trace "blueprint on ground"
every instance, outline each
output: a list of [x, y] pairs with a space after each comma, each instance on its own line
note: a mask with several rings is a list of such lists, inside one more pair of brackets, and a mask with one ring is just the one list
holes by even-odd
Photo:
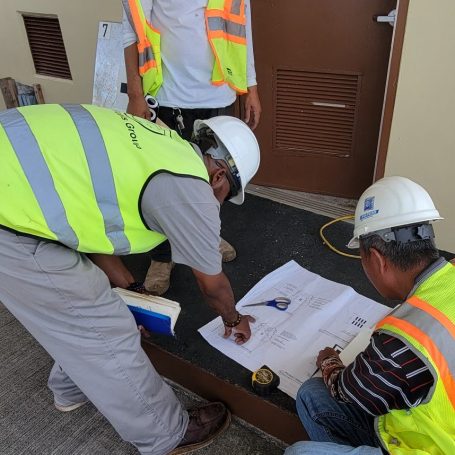
[[[280, 376], [280, 389], [295, 399], [299, 386], [314, 373], [316, 368], [315, 362], [319, 351], [327, 346], [343, 349], [360, 332], [373, 327], [380, 320], [392, 310], [387, 307], [360, 295], [350, 287], [326, 279], [303, 268], [294, 261], [290, 261], [266, 276], [247, 293], [237, 304], [237, 309], [243, 314], [250, 314], [256, 318], [256, 322], [251, 324], [252, 336], [248, 342], [240, 346], [233, 343], [233, 338], [223, 339], [224, 327], [220, 316], [198, 330], [208, 343], [252, 372], [265, 364]], [[274, 298], [280, 296], [291, 298], [291, 303], [286, 311], [280, 311], [273, 307], [267, 306], [248, 307], [243, 309], [244, 305]]]

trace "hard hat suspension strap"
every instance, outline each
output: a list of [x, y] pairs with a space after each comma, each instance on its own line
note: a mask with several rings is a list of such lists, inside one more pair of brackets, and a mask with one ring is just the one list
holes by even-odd
[[367, 235], [367, 236], [374, 235], [378, 235], [386, 242], [396, 241], [398, 243], [407, 243], [434, 238], [434, 232], [433, 227], [430, 223], [418, 224], [395, 227], [379, 230]]

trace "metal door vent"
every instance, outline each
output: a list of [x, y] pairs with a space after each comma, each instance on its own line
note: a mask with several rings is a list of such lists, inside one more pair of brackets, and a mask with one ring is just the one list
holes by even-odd
[[59, 22], [57, 17], [30, 15], [23, 14], [23, 18], [32, 55], [36, 72], [38, 74], [50, 76], [65, 79], [72, 79], [63, 39]]
[[275, 121], [274, 150], [281, 154], [313, 154], [343, 157], [350, 157], [353, 150], [356, 117], [360, 88], [360, 74], [343, 74], [305, 71], [286, 69], [277, 69], [275, 75]]

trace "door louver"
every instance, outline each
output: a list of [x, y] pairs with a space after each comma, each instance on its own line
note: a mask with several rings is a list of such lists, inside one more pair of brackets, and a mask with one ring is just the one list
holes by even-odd
[[333, 155], [347, 158], [351, 156], [353, 149], [357, 107], [360, 90], [360, 76], [355, 74], [339, 74], [319, 72], [313, 72], [289, 69], [277, 69], [275, 75], [275, 123], [274, 148], [277, 153]]

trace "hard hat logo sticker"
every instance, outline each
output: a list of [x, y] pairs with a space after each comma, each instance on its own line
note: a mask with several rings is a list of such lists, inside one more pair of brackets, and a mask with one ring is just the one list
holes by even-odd
[[380, 211], [378, 210], [372, 210], [360, 216], [360, 221], [364, 221], [363, 220], [371, 217], [375, 215]]
[[364, 204], [364, 211], [373, 210], [374, 208], [374, 203], [375, 197], [373, 196], [365, 199]]

